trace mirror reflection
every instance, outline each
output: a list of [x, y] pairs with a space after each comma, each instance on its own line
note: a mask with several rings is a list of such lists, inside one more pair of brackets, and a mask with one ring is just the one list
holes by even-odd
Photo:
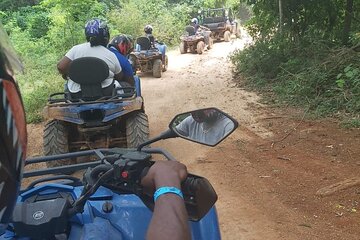
[[226, 137], [235, 129], [235, 125], [234, 121], [225, 115], [219, 110], [214, 108], [207, 109], [203, 109], [190, 112], [182, 114], [176, 116], [172, 122], [171, 128], [181, 137], [185, 138], [201, 143], [209, 145], [215, 145], [222, 141]]

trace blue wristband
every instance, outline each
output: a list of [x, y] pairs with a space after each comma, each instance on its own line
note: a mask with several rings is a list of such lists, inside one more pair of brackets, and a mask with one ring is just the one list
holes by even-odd
[[184, 198], [182, 193], [181, 190], [175, 187], [163, 186], [165, 187], [162, 187], [158, 188], [154, 194], [154, 201], [155, 203], [158, 198], [159, 197], [164, 194], [170, 193], [175, 194], [182, 198], [182, 199]]

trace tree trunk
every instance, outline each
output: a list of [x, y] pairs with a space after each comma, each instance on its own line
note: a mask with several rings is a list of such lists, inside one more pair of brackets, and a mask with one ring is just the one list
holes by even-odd
[[353, 15], [353, 0], [347, 0], [346, 3], [345, 15], [344, 22], [343, 35], [342, 42], [344, 45], [348, 44], [349, 39], [349, 35], [351, 28], [351, 23]]
[[281, 35], [283, 31], [283, 9], [282, 0], [279, 0], [279, 26], [280, 24], [279, 28]]

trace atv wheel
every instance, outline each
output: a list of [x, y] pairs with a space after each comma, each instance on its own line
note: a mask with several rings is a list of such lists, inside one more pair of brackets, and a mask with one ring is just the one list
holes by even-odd
[[165, 55], [165, 64], [163, 64], [163, 66], [162, 71], [165, 72], [167, 71], [168, 67], [168, 57], [169, 56]]
[[126, 121], [126, 129], [127, 147], [130, 148], [135, 148], [141, 144], [149, 139], [149, 127], [148, 118], [146, 114], [142, 112], [136, 112], [136, 113], [129, 117]]
[[224, 38], [225, 42], [229, 42], [231, 37], [231, 35], [230, 31], [225, 31], [224, 36]]
[[208, 50], [212, 49], [213, 47], [213, 40], [210, 36], [209, 41]]
[[205, 43], [203, 41], [199, 41], [197, 44], [197, 48], [196, 49], [198, 54], [202, 54], [204, 51]]
[[187, 51], [187, 50], [186, 46], [184, 42], [181, 42], [179, 46], [180, 52], [181, 54], [185, 54]]
[[162, 74], [162, 61], [159, 59], [155, 59], [153, 63], [153, 76], [157, 78], [160, 78]]
[[238, 29], [236, 31], [236, 36], [237, 38], [241, 38], [241, 31], [242, 30]]
[[[67, 153], [69, 152], [68, 139], [68, 130], [63, 122], [56, 120], [52, 120], [46, 124], [44, 131], [43, 139], [44, 143], [44, 155], [53, 155]], [[45, 163], [48, 168], [60, 166], [74, 164], [76, 163], [76, 159], [65, 159], [63, 160], [49, 161]]]

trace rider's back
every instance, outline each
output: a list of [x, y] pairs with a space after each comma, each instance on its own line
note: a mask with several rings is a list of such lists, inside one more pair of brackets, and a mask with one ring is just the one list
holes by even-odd
[[[120, 65], [115, 55], [105, 47], [100, 45], [91, 47], [89, 42], [80, 44], [73, 47], [66, 53], [66, 57], [73, 61], [74, 60], [83, 57], [96, 57], [105, 61], [109, 68], [109, 75], [107, 79], [102, 82], [102, 87], [104, 88], [108, 86], [113, 83], [114, 75], [120, 73], [121, 69]], [[76, 83], [69, 79], [68, 87], [71, 92], [78, 92], [80, 89], [80, 85]]]

